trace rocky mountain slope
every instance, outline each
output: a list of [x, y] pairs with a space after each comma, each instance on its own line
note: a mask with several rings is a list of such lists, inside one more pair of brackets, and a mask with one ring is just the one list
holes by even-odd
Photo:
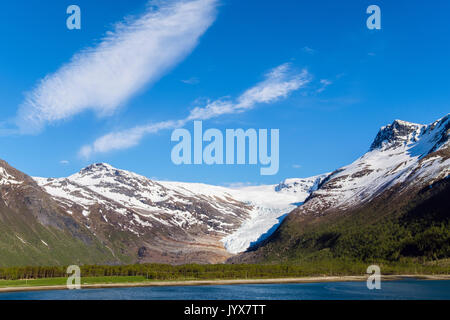
[[318, 185], [325, 175], [306, 179], [290, 179], [278, 185], [251, 187], [236, 189], [201, 184], [159, 181], [155, 181], [131, 172], [117, 169], [107, 164], [100, 163], [92, 165], [69, 177], [57, 179], [35, 178], [37, 182], [59, 205], [68, 214], [88, 228], [115, 252], [130, 257], [131, 261], [148, 262], [181, 263], [212, 263], [223, 262], [233, 254], [241, 252], [270, 234], [286, 214], [296, 208]]
[[[398, 120], [380, 130], [368, 152], [351, 164], [337, 170], [327, 177], [308, 198], [303, 205], [293, 211], [275, 233], [255, 250], [232, 259], [232, 262], [258, 262], [277, 259], [298, 259], [312, 252], [316, 254], [323, 250], [336, 256], [344, 247], [353, 245], [353, 252], [365, 241], [375, 244], [385, 234], [393, 251], [397, 250], [393, 255], [401, 255], [414, 238], [429, 231], [428, 227], [445, 228], [439, 235], [446, 239], [449, 228], [450, 208], [449, 203], [442, 201], [449, 192], [448, 179], [450, 172], [450, 114], [429, 125], [421, 125]], [[412, 222], [404, 217], [410, 217], [413, 212], [421, 217], [420, 223], [414, 219], [417, 229], [411, 230]], [[406, 232], [405, 236], [398, 234], [397, 241], [391, 240], [396, 237], [395, 232]], [[366, 238], [372, 232], [373, 238]], [[387, 231], [392, 225], [392, 232]], [[433, 203], [439, 204], [436, 208]], [[366, 252], [366, 257], [371, 255]], [[441, 199], [433, 201], [429, 199]]]
[[47, 265], [77, 263], [116, 263], [120, 262], [113, 255], [109, 249], [82, 224], [72, 217], [66, 214], [56, 202], [45, 192], [40, 188], [32, 178], [13, 168], [5, 162], [0, 160], [0, 266], [25, 265]]

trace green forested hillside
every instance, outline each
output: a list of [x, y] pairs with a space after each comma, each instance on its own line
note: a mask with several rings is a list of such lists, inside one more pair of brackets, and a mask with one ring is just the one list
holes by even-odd
[[232, 262], [261, 262], [265, 263], [276, 262], [299, 262], [307, 260], [338, 259], [347, 258], [359, 261], [399, 261], [412, 258], [418, 261], [428, 261], [450, 257], [450, 179], [444, 179], [430, 187], [420, 190], [413, 194], [409, 193], [398, 196], [398, 190], [392, 190], [383, 194], [369, 203], [358, 208], [346, 211], [336, 211], [324, 216], [303, 216], [292, 213], [272, 236], [258, 247], [249, 252], [230, 260]]

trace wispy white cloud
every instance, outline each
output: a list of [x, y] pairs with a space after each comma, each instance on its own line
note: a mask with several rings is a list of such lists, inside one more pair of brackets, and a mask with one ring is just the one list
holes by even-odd
[[[215, 20], [217, 0], [173, 0], [156, 7], [152, 6], [140, 17], [132, 18], [117, 24], [114, 31], [107, 33], [106, 37], [94, 48], [87, 49], [75, 55], [71, 61], [52, 74], [48, 75], [38, 83], [35, 89], [28, 93], [18, 112], [16, 123], [22, 133], [37, 133], [48, 123], [63, 120], [89, 109], [93, 110], [100, 116], [110, 115], [140, 90], [159, 79], [162, 75], [188, 55], [198, 43], [199, 39]], [[148, 4], [156, 4], [151, 0]]]
[[321, 87], [315, 92], [319, 93], [323, 92], [326, 88], [332, 84], [333, 82], [327, 79], [321, 79], [320, 81]]
[[205, 120], [225, 114], [240, 113], [251, 109], [260, 103], [271, 103], [288, 96], [291, 92], [296, 90], [310, 82], [311, 78], [308, 72], [304, 70], [299, 73], [292, 72], [289, 64], [283, 64], [272, 70], [266, 74], [265, 80], [244, 92], [235, 102], [228, 99], [221, 99], [210, 102], [204, 107], [198, 107], [192, 110], [186, 121], [196, 120]]
[[298, 72], [293, 72], [288, 64], [283, 64], [267, 73], [264, 80], [253, 87], [247, 90], [234, 101], [228, 98], [208, 102], [206, 106], [193, 108], [187, 117], [179, 120], [170, 120], [137, 127], [117, 132], [113, 132], [99, 138], [91, 144], [82, 147], [79, 153], [83, 158], [88, 158], [95, 153], [101, 153], [129, 148], [138, 145], [144, 136], [148, 134], [155, 133], [161, 130], [178, 128], [184, 126], [187, 122], [195, 120], [205, 120], [221, 116], [222, 115], [239, 113], [247, 111], [262, 103], [272, 103], [280, 99], [285, 98], [292, 92], [306, 86], [311, 80], [310, 74], [305, 70]]
[[60, 163], [62, 165], [68, 165], [70, 162], [67, 160], [61, 160]]
[[292, 166], [294, 169], [298, 169], [302, 167], [301, 165], [297, 164], [293, 164]]
[[307, 46], [306, 46], [302, 48], [303, 53], [304, 52], [312, 55], [313, 54], [317, 51]]
[[185, 80], [181, 80], [181, 82], [186, 83], [184, 84], [195, 85], [197, 84], [201, 81], [198, 78], [194, 77], [192, 78], [190, 78]]
[[129, 129], [117, 132], [113, 132], [105, 135], [99, 138], [91, 145], [83, 146], [79, 152], [79, 155], [85, 158], [89, 158], [94, 153], [102, 153], [117, 150], [126, 149], [137, 145], [145, 135], [159, 132], [160, 130], [176, 128], [185, 124], [184, 120], [178, 121], [173, 121], [169, 120], [169, 121], [155, 123], [144, 126], [139, 126]]

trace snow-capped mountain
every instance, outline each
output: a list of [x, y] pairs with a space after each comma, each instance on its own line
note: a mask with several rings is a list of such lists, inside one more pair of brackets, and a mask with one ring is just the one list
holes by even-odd
[[[107, 164], [101, 163], [92, 165], [69, 177], [56, 179], [48, 178], [34, 178], [69, 215], [74, 215], [101, 238], [107, 240], [110, 235], [104, 233], [105, 226], [121, 232], [132, 233], [135, 237], [132, 246], [142, 261], [160, 261], [164, 255], [163, 261], [172, 262], [196, 261], [201, 262], [222, 260], [230, 255], [244, 251], [251, 245], [267, 236], [280, 222], [283, 216], [297, 207], [318, 185], [325, 175], [304, 179], [289, 179], [278, 185], [260, 186], [235, 189], [202, 184], [160, 181], [153, 181], [145, 177], [128, 171], [117, 169]], [[191, 258], [186, 258], [187, 253]]]
[[406, 192], [410, 187], [419, 188], [426, 185], [431, 185], [435, 182], [446, 177], [450, 174], [450, 144], [449, 140], [450, 130], [450, 114], [429, 125], [423, 125], [396, 120], [391, 124], [380, 129], [368, 152], [351, 164], [341, 168], [332, 173], [317, 190], [312, 193], [305, 205], [299, 208], [298, 213], [313, 212], [317, 214], [325, 214], [327, 209], [343, 209], [363, 204], [386, 190], [395, 186], [402, 186], [399, 192]]
[[262, 263], [274, 261], [295, 261], [307, 257], [314, 259], [348, 258], [365, 259], [397, 259], [404, 257], [446, 258], [448, 255], [446, 230], [449, 221], [450, 169], [450, 114], [428, 125], [416, 124], [398, 120], [380, 129], [367, 153], [349, 165], [342, 167], [326, 177], [308, 197], [303, 204], [291, 212], [276, 231], [266, 240], [252, 250], [230, 258], [227, 263]]
[[[228, 229], [246, 217], [246, 209], [242, 203], [228, 201], [226, 191], [219, 188], [197, 187], [199, 191], [203, 191], [197, 199], [193, 199], [194, 192], [188, 186], [178, 185], [167, 188], [165, 185], [128, 171], [117, 169], [107, 164], [99, 163], [90, 166], [67, 178], [57, 179], [51, 179], [35, 178], [38, 183], [62, 205], [66, 207], [69, 214], [73, 212], [69, 209], [76, 205], [82, 207], [82, 213], [88, 220], [91, 208], [96, 205], [104, 207], [103, 217], [106, 222], [110, 214], [120, 215], [128, 218], [126, 229], [138, 235], [146, 231], [141, 229], [137, 226], [148, 227], [161, 224], [170, 227], [190, 228], [197, 225], [206, 226], [208, 230], [220, 233], [227, 233]], [[207, 217], [200, 206], [196, 206], [195, 200], [201, 201], [212, 207], [214, 212], [223, 211], [223, 215], [215, 215], [211, 213]]]
[[0, 266], [35, 265], [51, 265], [77, 263], [97, 263], [102, 264], [119, 262], [104, 245], [92, 232], [76, 219], [64, 212], [58, 204], [45, 192], [40, 188], [32, 178], [12, 167], [0, 159]]

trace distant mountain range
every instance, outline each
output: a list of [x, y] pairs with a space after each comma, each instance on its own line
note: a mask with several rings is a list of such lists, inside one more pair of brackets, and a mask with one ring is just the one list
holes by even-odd
[[[448, 201], [441, 201], [449, 195], [450, 153], [450, 114], [430, 125], [420, 125], [397, 120], [380, 130], [368, 152], [353, 163], [331, 173], [304, 179], [288, 179], [277, 185], [258, 186], [235, 189], [202, 184], [160, 181], [154, 181], [140, 175], [102, 163], [94, 164], [67, 178], [31, 178], [0, 160], [0, 266], [80, 264], [92, 263], [107, 264], [154, 262], [178, 264], [185, 263], [260, 262], [293, 260], [312, 255], [355, 255], [359, 257], [405, 255], [445, 255], [445, 249], [420, 249], [419, 238], [428, 232], [444, 239], [430, 240], [432, 245], [445, 240], [445, 232], [430, 232], [436, 228], [448, 229], [450, 207]], [[387, 241], [371, 238], [373, 231], [381, 237], [387, 237], [394, 252], [373, 252], [373, 246], [381, 241], [383, 249]], [[357, 253], [348, 252], [348, 248], [356, 240]], [[385, 234], [377, 229], [383, 225], [393, 229]], [[359, 248], [364, 241], [370, 242], [366, 249]], [[396, 241], [393, 232], [400, 232]]]
[[[281, 222], [282, 218], [308, 197], [327, 175], [304, 179], [289, 179], [278, 185], [249, 187], [238, 189], [192, 183], [153, 181], [143, 176], [102, 163], [94, 164], [67, 178], [30, 178], [2, 161], [0, 165], [0, 193], [2, 201], [1, 213], [6, 219], [0, 228], [4, 228], [4, 242], [0, 237], [0, 265], [35, 264], [102, 263], [112, 264], [141, 262], [182, 263], [214, 263], [223, 262], [234, 254], [244, 251], [265, 237]], [[80, 247], [82, 254], [70, 247]], [[25, 208], [19, 207], [18, 203], [26, 203]], [[34, 201], [29, 202], [31, 190]], [[73, 237], [74, 243], [68, 244]]]

